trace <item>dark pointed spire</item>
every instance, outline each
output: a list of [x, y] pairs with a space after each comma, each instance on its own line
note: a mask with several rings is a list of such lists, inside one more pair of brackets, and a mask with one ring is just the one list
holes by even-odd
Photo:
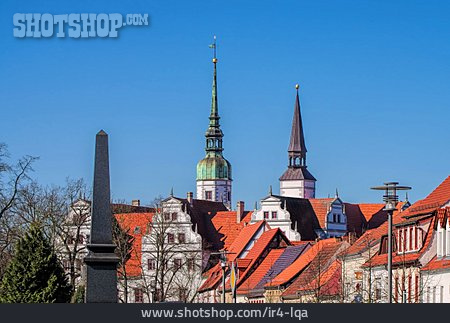
[[296, 91], [297, 89], [294, 111], [290, 141], [288, 150], [289, 158], [289, 166], [306, 166], [306, 153], [307, 151], [304, 138], [302, 122], [299, 99], [299, 95], [298, 91], [300, 85], [296, 84]]

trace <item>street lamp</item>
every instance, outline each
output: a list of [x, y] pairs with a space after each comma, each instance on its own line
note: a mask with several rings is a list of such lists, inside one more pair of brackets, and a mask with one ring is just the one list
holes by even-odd
[[156, 298], [155, 296], [156, 292], [156, 275], [154, 276], [152, 276], [150, 280], [150, 285], [151, 299], [151, 303], [154, 303]]
[[371, 189], [376, 190], [384, 190], [383, 201], [385, 202], [385, 206], [384, 210], [388, 212], [388, 302], [392, 304], [392, 218], [394, 210], [396, 210], [396, 205], [398, 201], [397, 190], [410, 190], [412, 187], [404, 186], [399, 186], [397, 182], [386, 182], [383, 186], [371, 187]]
[[222, 302], [225, 303], [226, 303], [225, 292], [225, 272], [227, 264], [226, 261], [226, 257], [225, 253], [222, 253], [220, 259], [220, 263], [222, 270]]

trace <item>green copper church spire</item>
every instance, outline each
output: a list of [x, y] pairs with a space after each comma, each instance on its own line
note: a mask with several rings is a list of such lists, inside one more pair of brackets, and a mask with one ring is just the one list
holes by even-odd
[[218, 61], [216, 55], [216, 38], [214, 35], [214, 43], [209, 47], [214, 49], [214, 55], [212, 60], [214, 67], [214, 72], [213, 76], [212, 89], [211, 110], [209, 120], [209, 126], [205, 135], [206, 137], [206, 147], [205, 149], [208, 155], [212, 156], [221, 155], [223, 150], [222, 143], [223, 133], [220, 127], [220, 122], [219, 124], [220, 117], [218, 113], [217, 83], [217, 63]]
[[223, 133], [220, 127], [220, 122], [219, 124], [220, 117], [218, 111], [217, 80], [217, 64], [218, 60], [216, 56], [216, 38], [214, 35], [214, 43], [208, 46], [214, 50], [214, 53], [212, 61], [214, 67], [213, 74], [211, 108], [209, 119], [209, 126], [205, 134], [206, 142], [205, 150], [206, 152], [206, 157], [197, 164], [197, 180], [222, 179], [231, 179], [231, 166], [228, 161], [224, 159], [222, 155], [223, 149]]

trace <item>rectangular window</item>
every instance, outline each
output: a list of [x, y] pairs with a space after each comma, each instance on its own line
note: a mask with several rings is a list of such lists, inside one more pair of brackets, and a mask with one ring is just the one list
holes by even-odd
[[148, 270], [156, 270], [156, 263], [155, 259], [148, 259], [147, 262], [148, 266]]
[[177, 221], [178, 215], [176, 212], [173, 212], [171, 218], [172, 216], [172, 221]]
[[178, 242], [180, 243], [184, 243], [186, 242], [185, 233], [178, 233]]
[[430, 303], [431, 301], [431, 288], [429, 287], [427, 287], [427, 303]]
[[140, 288], [136, 288], [134, 289], [135, 303], [143, 303], [143, 290]]
[[268, 211], [264, 211], [264, 219], [269, 219], [269, 212]]
[[205, 194], [205, 199], [208, 200], [212, 200], [212, 191], [206, 191]]
[[413, 228], [411, 228], [413, 227], [409, 228], [409, 249], [410, 251], [413, 250]]
[[444, 286], [440, 286], [440, 303], [444, 303]]
[[170, 218], [170, 213], [165, 212], [164, 215], [164, 220], [166, 221], [170, 221], [171, 217]]
[[174, 234], [172, 233], [168, 233], [168, 243], [172, 244], [173, 242], [174, 244]]
[[337, 214], [337, 222], [340, 223], [341, 221], [341, 219], [340, 214]]
[[399, 252], [402, 252], [403, 251], [402, 244], [402, 231], [400, 228], [398, 231], [398, 248]]
[[274, 211], [272, 213], [272, 219], [277, 219], [277, 213], [278, 212]]
[[403, 248], [406, 253], [407, 250], [407, 228], [404, 228], [403, 231]]
[[414, 228], [414, 232], [415, 238], [414, 236], [415, 244], [415, 248], [417, 251], [418, 247], [418, 228], [416, 227]]

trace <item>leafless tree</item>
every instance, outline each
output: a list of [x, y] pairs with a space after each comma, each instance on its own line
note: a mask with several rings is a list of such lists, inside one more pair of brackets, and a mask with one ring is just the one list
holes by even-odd
[[125, 295], [121, 299], [122, 303], [127, 303], [128, 301], [129, 288], [128, 284], [127, 261], [132, 257], [134, 238], [131, 234], [131, 229], [126, 226], [121, 219], [117, 219], [116, 217], [113, 217], [113, 242], [116, 246], [116, 253], [119, 258], [119, 264], [118, 268], [119, 282]]
[[[148, 256], [154, 276], [143, 278], [148, 283], [146, 287], [151, 287], [152, 283], [151, 280], [155, 280], [156, 301], [162, 302], [175, 299], [186, 302], [190, 302], [194, 300], [198, 286], [194, 285], [196, 281], [196, 275], [200, 274], [201, 270], [198, 259], [201, 254], [201, 247], [198, 248], [184, 238], [181, 241], [176, 222], [176, 212], [157, 199], [154, 208], [156, 211], [149, 225], [147, 236], [147, 241], [149, 248], [144, 251]], [[151, 291], [147, 292], [150, 296]], [[144, 276], [146, 271], [143, 271]]]
[[0, 142], [0, 219], [13, 207], [20, 188], [29, 179], [29, 173], [33, 171], [32, 166], [33, 163], [38, 157], [27, 156], [23, 157], [14, 164], [8, 163], [9, 155], [6, 144]]

